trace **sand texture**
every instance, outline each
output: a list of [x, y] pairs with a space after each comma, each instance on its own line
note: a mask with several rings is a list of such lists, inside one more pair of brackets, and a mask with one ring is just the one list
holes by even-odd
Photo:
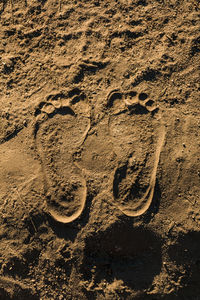
[[118, 300], [122, 299], [137, 300], [200, 300], [200, 6], [198, 0], [52, 0], [0, 0], [0, 300]]

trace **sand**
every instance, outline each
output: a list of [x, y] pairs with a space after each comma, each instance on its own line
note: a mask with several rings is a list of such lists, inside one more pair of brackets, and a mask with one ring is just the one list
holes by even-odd
[[97, 299], [165, 300], [182, 299], [199, 300], [200, 296], [200, 107], [199, 101], [200, 53], [200, 8], [197, 0], [160, 0], [97, 0], [41, 1], [1, 0], [0, 5], [0, 255], [0, 300]]

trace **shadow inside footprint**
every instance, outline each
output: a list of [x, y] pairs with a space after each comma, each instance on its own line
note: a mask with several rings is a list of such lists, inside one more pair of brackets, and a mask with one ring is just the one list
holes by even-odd
[[38, 128], [36, 138], [36, 145], [41, 161], [43, 171], [48, 211], [53, 218], [55, 220], [62, 223], [68, 223], [73, 221], [80, 216], [85, 206], [87, 191], [86, 182], [82, 173], [82, 171], [73, 161], [73, 154], [80, 146], [84, 140], [88, 129], [88, 118], [80, 114], [74, 113], [72, 109], [67, 107], [61, 107], [50, 114], [42, 124]]
[[137, 104], [131, 105], [130, 104], [129, 111], [130, 109], [130, 114], [148, 114], [149, 112], [146, 107], [141, 105], [138, 103]]
[[100, 232], [86, 238], [85, 243], [84, 257], [82, 262], [81, 271], [85, 280], [89, 281], [93, 279], [94, 284], [98, 285], [104, 278], [108, 283], [112, 283], [115, 279], [123, 280], [124, 284], [136, 290], [147, 288], [152, 283], [154, 276], [160, 272], [161, 264], [161, 238], [149, 229], [142, 227], [135, 227], [127, 222], [126, 224], [119, 224], [115, 223], [112, 227], [103, 232]]

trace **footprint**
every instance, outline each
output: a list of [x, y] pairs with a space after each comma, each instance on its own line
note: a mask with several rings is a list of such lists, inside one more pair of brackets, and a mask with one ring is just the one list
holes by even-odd
[[114, 150], [118, 157], [119, 164], [115, 169], [113, 177], [112, 190], [116, 205], [126, 216], [138, 216], [144, 214], [150, 206], [153, 198], [156, 180], [157, 170], [161, 151], [165, 137], [164, 125], [160, 121], [153, 117], [158, 108], [154, 105], [154, 101], [149, 99], [148, 95], [145, 93], [138, 93], [135, 91], [130, 91], [123, 94], [121, 98], [121, 112], [120, 114], [118, 106], [115, 110], [115, 104], [113, 101], [111, 108], [111, 113], [109, 123], [109, 128], [114, 146]]
[[73, 160], [73, 155], [81, 146], [85, 140], [90, 127], [90, 110], [86, 101], [82, 101], [85, 97], [78, 88], [70, 91], [65, 95], [61, 94], [49, 95], [45, 101], [39, 103], [36, 109], [35, 114], [36, 119], [35, 124], [35, 144], [41, 161], [44, 177], [46, 197], [48, 211], [53, 218], [58, 222], [67, 223], [72, 222], [80, 216], [85, 206], [87, 191], [86, 181], [81, 169]]

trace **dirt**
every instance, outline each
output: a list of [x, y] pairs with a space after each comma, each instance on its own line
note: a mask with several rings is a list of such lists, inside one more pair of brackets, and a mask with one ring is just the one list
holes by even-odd
[[58, 0], [1, 0], [0, 5], [0, 254], [0, 300], [47, 299], [121, 299], [148, 300], [165, 299], [200, 300], [200, 108], [199, 100], [200, 50], [200, 18], [199, 1], [195, 0], [111, 0]]

